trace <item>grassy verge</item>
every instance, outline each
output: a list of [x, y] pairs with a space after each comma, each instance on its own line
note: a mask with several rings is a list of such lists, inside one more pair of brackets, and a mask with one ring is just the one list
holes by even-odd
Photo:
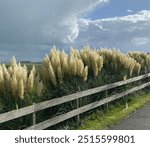
[[123, 119], [127, 117], [129, 114], [134, 112], [138, 109], [149, 103], [150, 103], [150, 92], [141, 96], [137, 96], [132, 99], [128, 104], [128, 108], [126, 110], [125, 107], [126, 106], [120, 105], [113, 107], [110, 108], [109, 111], [107, 111], [103, 112], [99, 110], [98, 111], [93, 113], [90, 117], [84, 118], [81, 122], [81, 126], [80, 126], [75, 129], [86, 130], [96, 130], [107, 129], [109, 127], [118, 123]]

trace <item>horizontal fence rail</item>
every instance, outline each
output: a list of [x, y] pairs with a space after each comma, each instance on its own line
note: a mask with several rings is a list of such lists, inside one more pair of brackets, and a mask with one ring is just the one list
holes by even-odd
[[115, 100], [132, 93], [133, 92], [140, 90], [146, 87], [150, 86], [150, 82], [145, 83], [139, 86], [137, 86], [128, 90], [111, 96], [106, 98], [99, 101], [94, 102], [84, 106], [78, 108], [71, 111], [52, 118], [36, 124], [35, 120], [36, 116], [35, 117], [36, 112], [61, 104], [74, 100], [87, 96], [92, 95], [97, 93], [115, 88], [121, 86], [131, 83], [148, 78], [150, 77], [150, 73], [148, 74], [147, 74], [136, 77], [123, 81], [121, 81], [113, 83], [107, 85], [94, 88], [82, 91], [72, 94], [65, 96], [64, 96], [50, 100], [39, 103], [26, 107], [1, 114], [0, 115], [0, 123], [6, 122], [29, 114], [33, 114], [34, 118], [34, 125], [30, 127], [29, 127], [25, 129], [45, 129], [51, 126], [56, 124], [73, 117], [90, 110]]

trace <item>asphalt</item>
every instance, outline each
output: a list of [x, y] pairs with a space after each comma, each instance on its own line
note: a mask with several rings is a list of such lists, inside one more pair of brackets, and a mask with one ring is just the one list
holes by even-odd
[[129, 117], [123, 120], [118, 124], [108, 129], [111, 130], [150, 130], [150, 104], [149, 104], [138, 110], [134, 113], [130, 115], [129, 116]]

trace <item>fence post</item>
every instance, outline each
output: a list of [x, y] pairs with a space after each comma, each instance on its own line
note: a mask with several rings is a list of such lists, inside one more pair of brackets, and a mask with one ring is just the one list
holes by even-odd
[[[79, 102], [80, 103], [79, 99], [80, 98], [76, 99], [77, 106], [77, 110], [80, 106]], [[77, 122], [79, 125], [80, 121], [80, 115], [77, 115]], [[78, 91], [81, 91], [80, 87], [78, 85]]]
[[[125, 101], [125, 109], [128, 109], [128, 101], [126, 96], [123, 97], [123, 98]], [[125, 92], [127, 89], [127, 85], [126, 83], [125, 88], [123, 88], [123, 92]], [[127, 80], [127, 76], [124, 76], [124, 79], [122, 80], [126, 81]]]
[[[106, 105], [107, 105], [107, 111], [109, 111], [109, 106], [108, 101]], [[106, 99], [108, 96], [108, 91], [106, 89]]]
[[126, 98], [126, 110], [128, 107], [128, 102]]
[[[125, 103], [125, 109], [128, 109], [128, 97], [127, 96], [125, 97], [124, 95]], [[125, 88], [124, 93], [127, 89], [127, 84], [125, 87], [126, 89]]]
[[[80, 115], [77, 115], [77, 122], [79, 125], [80, 121]], [[79, 107], [79, 99], [77, 99], [77, 110]]]
[[35, 107], [35, 103], [33, 103], [33, 107], [34, 113], [32, 115], [32, 124], [34, 129], [35, 129], [34, 126], [35, 128], [36, 120], [36, 116]]

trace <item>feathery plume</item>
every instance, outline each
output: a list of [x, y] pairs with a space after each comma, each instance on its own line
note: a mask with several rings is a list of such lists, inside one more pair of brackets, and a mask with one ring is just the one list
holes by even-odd
[[19, 82], [18, 87], [18, 95], [20, 99], [24, 99], [24, 91], [25, 93], [24, 88], [23, 80], [22, 78]]

